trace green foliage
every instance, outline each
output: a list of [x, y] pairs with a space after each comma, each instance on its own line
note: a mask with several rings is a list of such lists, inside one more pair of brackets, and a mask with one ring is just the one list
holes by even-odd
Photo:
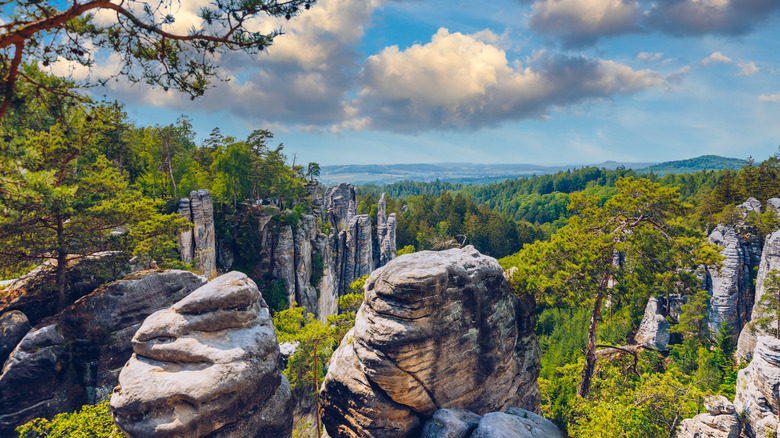
[[310, 282], [314, 287], [318, 287], [322, 279], [324, 272], [324, 265], [321, 253], [314, 253], [312, 256], [311, 267], [312, 265], [312, 270]]
[[765, 331], [770, 332], [773, 328], [769, 327], [773, 321], [778, 324], [774, 329], [776, 338], [780, 339], [780, 270], [775, 269], [768, 272], [764, 284], [764, 292], [757, 304], [758, 310], [763, 314], [768, 315], [756, 320], [756, 324], [762, 327]]
[[273, 282], [268, 293], [264, 298], [269, 307], [275, 312], [279, 312], [284, 311], [290, 307], [289, 299], [286, 287], [286, 280], [284, 279]]
[[396, 255], [399, 256], [406, 254], [410, 254], [416, 252], [415, 247], [412, 245], [407, 245], [402, 248], [398, 250], [397, 251]]
[[119, 438], [125, 435], [114, 425], [109, 406], [109, 401], [107, 400], [96, 405], [85, 405], [78, 411], [71, 413], [64, 413], [58, 414], [51, 420], [40, 418], [35, 419], [17, 428], [20, 438], [41, 438], [45, 437], [58, 438]]
[[357, 279], [348, 285], [348, 293], [353, 294], [360, 294], [362, 297], [365, 283], [369, 276], [368, 274]]

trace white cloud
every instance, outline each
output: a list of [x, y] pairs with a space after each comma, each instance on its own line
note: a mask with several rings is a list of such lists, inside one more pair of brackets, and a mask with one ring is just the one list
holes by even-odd
[[713, 52], [711, 55], [701, 61], [703, 65], [709, 65], [715, 63], [731, 63], [733, 60], [724, 55], [720, 52]]
[[641, 61], [648, 62], [655, 62], [660, 61], [663, 57], [663, 53], [640, 52], [637, 56], [637, 59]]
[[776, 102], [780, 101], [780, 92], [771, 95], [763, 94], [759, 96], [758, 100], [762, 102]]
[[560, 39], [568, 46], [578, 46], [591, 44], [601, 37], [635, 32], [639, 30], [638, 23], [641, 13], [639, 3], [635, 0], [538, 0], [533, 3], [530, 25], [533, 29], [543, 34], [554, 35]]
[[754, 62], [740, 62], [736, 65], [741, 69], [738, 75], [750, 76], [756, 73], [760, 70]]
[[371, 128], [409, 132], [431, 129], [469, 129], [498, 124], [504, 121], [543, 117], [556, 108], [568, 106], [621, 94], [632, 94], [646, 89], [661, 87], [665, 82], [658, 73], [648, 70], [637, 71], [613, 61], [561, 55], [553, 56], [541, 50], [523, 62], [509, 63], [503, 50], [478, 40], [472, 35], [466, 35], [441, 28], [426, 45], [416, 44], [402, 51], [396, 46], [389, 47], [366, 61], [363, 73], [364, 87], [353, 104], [360, 114], [371, 115]]

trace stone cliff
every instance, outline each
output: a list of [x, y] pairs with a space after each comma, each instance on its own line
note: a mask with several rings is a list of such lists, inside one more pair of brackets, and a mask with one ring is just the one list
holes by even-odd
[[181, 199], [179, 205], [179, 213], [194, 224], [192, 229], [182, 233], [179, 238], [180, 255], [183, 262], [188, 263], [194, 261], [200, 272], [208, 278], [215, 277], [217, 263], [213, 207], [213, 203], [210, 192], [206, 190], [198, 190], [190, 192], [190, 199]]
[[467, 409], [480, 415], [514, 406], [536, 411], [539, 405], [539, 393], [535, 382], [539, 371], [539, 347], [533, 330], [535, 325], [534, 304], [530, 297], [520, 301], [510, 290], [497, 261], [469, 247], [439, 252], [425, 251], [399, 257], [373, 273], [365, 284], [365, 301], [358, 312], [354, 329], [347, 334], [334, 354], [320, 393], [323, 422], [331, 438], [352, 437], [405, 437], [419, 435], [424, 424], [440, 408]]

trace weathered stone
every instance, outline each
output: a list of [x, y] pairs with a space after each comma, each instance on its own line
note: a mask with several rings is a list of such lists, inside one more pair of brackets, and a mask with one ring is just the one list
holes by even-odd
[[318, 287], [320, 292], [318, 306], [319, 314], [319, 318], [322, 322], [326, 321], [328, 315], [334, 315], [338, 313], [338, 281], [336, 276], [333, 257], [329, 239], [323, 234], [319, 234], [315, 242], [316, 251], [320, 256], [323, 266], [322, 278], [319, 285], [312, 285]]
[[532, 412], [523, 409], [509, 408], [506, 413], [496, 412], [487, 413], [482, 418], [477, 428], [471, 436], [471, 438], [563, 438], [563, 436], [558, 428], [550, 421]]
[[740, 333], [736, 355], [739, 360], [747, 362], [752, 359], [752, 354], [756, 344], [758, 336], [771, 334], [762, 325], [756, 323], [758, 319], [769, 317], [770, 321], [765, 325], [771, 327], [776, 326], [776, 320], [771, 313], [764, 310], [761, 306], [757, 305], [761, 300], [765, 293], [767, 276], [770, 271], [780, 269], [780, 229], [771, 234], [766, 238], [760, 262], [756, 279], [755, 294], [755, 300], [752, 309], [751, 322], [746, 325]]
[[711, 293], [709, 320], [710, 329], [713, 333], [717, 333], [722, 322], [726, 322], [730, 325], [732, 333], [736, 336], [749, 319], [753, 301], [753, 294], [750, 288], [750, 270], [759, 261], [754, 262], [751, 253], [750, 243], [745, 241], [738, 236], [734, 228], [730, 226], [718, 225], [709, 236], [709, 241], [723, 248], [720, 253], [724, 256], [723, 265], [719, 271], [714, 268], [709, 269], [709, 280], [706, 285]]
[[172, 306], [154, 313], [146, 319], [133, 338], [134, 353], [121, 372], [118, 385], [110, 399], [116, 424], [131, 437], [242, 437], [289, 436], [292, 428], [291, 402], [289, 385], [279, 372], [279, 347], [269, 311], [254, 282], [241, 273], [231, 272], [215, 279]]
[[468, 410], [460, 409], [440, 409], [434, 413], [432, 417], [424, 426], [421, 438], [468, 438], [480, 422], [482, 417]]
[[[739, 371], [737, 380], [734, 404], [736, 410], [744, 420], [743, 428], [750, 437], [761, 437], [776, 436], [777, 428], [777, 418], [779, 398], [778, 391], [780, 384], [780, 340], [767, 336], [760, 336], [751, 362], [747, 367]], [[767, 429], [771, 430], [772, 434], [767, 433]]]
[[358, 215], [351, 218], [346, 231], [339, 233], [336, 240], [338, 248], [336, 266], [336, 270], [339, 282], [338, 293], [342, 294], [348, 290], [350, 284], [359, 278], [369, 274], [374, 270], [373, 249], [371, 231], [371, 221], [369, 215]]
[[385, 193], [382, 194], [378, 203], [377, 226], [377, 236], [378, 258], [375, 262], [377, 267], [383, 266], [396, 257], [396, 218], [394, 212], [386, 218], [386, 208]]
[[762, 205], [760, 201], [753, 197], [749, 197], [744, 203], [738, 205], [737, 208], [741, 210], [746, 214], [752, 212], [756, 213], [761, 214]]
[[540, 403], [536, 380], [539, 370], [539, 347], [534, 331], [535, 319], [532, 298], [521, 301], [509, 290], [499, 263], [469, 247], [439, 252], [425, 251], [399, 257], [371, 274], [365, 286], [365, 301], [358, 312], [354, 329], [345, 338], [334, 355], [321, 391], [324, 423], [331, 437], [410, 436], [419, 433], [422, 424], [441, 408], [467, 409], [479, 414], [519, 406], [535, 411]]
[[297, 301], [296, 295], [295, 268], [295, 253], [293, 233], [291, 225], [286, 225], [279, 228], [276, 242], [273, 251], [273, 274], [276, 279], [284, 280], [289, 302], [291, 306]]
[[780, 198], [771, 198], [767, 200], [767, 208], [773, 210], [776, 214], [780, 215]]
[[[324, 205], [322, 189], [318, 181], [315, 181], [306, 182], [305, 187], [312, 201], [312, 205], [319, 207]], [[319, 217], [319, 212], [315, 209], [315, 215]]]
[[677, 438], [739, 438], [740, 424], [739, 416], [734, 413], [714, 415], [705, 412], [690, 419], [686, 419], [681, 422]]
[[658, 301], [655, 297], [651, 297], [648, 301], [643, 318], [635, 338], [636, 343], [654, 349], [661, 351], [666, 351], [670, 340], [669, 331], [669, 325], [664, 316], [662, 311], [659, 307]]
[[196, 261], [199, 269], [207, 278], [213, 278], [216, 274], [216, 253], [215, 232], [213, 214], [213, 202], [209, 190], [198, 190], [190, 192], [190, 203], [192, 214], [194, 251], [193, 256]]
[[[33, 326], [38, 324], [43, 319], [56, 314], [57, 288], [55, 279], [57, 261], [52, 259], [46, 261], [41, 265], [25, 275], [7, 283], [4, 288], [0, 289], [0, 313], [12, 310], [18, 310], [25, 314]], [[81, 297], [90, 293], [103, 284], [121, 277], [130, 270], [127, 254], [111, 252], [104, 252], [81, 258], [74, 258], [69, 261], [66, 276], [66, 304], [71, 304]]]
[[[188, 264], [192, 263], [193, 259], [194, 246], [193, 237], [193, 229], [188, 229], [188, 230], [180, 232], [178, 239], [180, 258], [183, 263]], [[191, 222], [192, 220], [192, 211], [189, 198], [181, 198], [179, 204], [178, 213], [184, 218]]]
[[14, 427], [37, 417], [51, 417], [57, 413], [72, 411], [87, 403], [92, 404], [106, 399], [117, 382], [119, 371], [132, 354], [131, 339], [143, 320], [152, 313], [181, 299], [204, 283], [205, 279], [185, 271], [147, 271], [134, 274], [105, 286], [82, 298], [62, 312], [38, 325], [27, 334], [8, 358], [0, 376], [0, 436], [10, 436]]
[[328, 219], [333, 226], [337, 233], [346, 228], [353, 216], [357, 215], [357, 195], [355, 187], [348, 183], [341, 183], [336, 186], [327, 189], [324, 199], [324, 205], [327, 212]]
[[302, 306], [306, 308], [308, 312], [315, 314], [319, 314], [318, 307], [319, 302], [316, 289], [310, 283], [312, 276], [312, 257], [315, 244], [316, 246], [317, 230], [316, 219], [311, 215], [306, 215], [301, 218], [300, 223], [294, 235], [295, 284], [296, 301]]
[[0, 369], [10, 354], [22, 339], [32, 328], [26, 316], [21, 312], [15, 310], [0, 314]]
[[704, 401], [705, 408], [710, 415], [733, 414], [736, 412], [734, 405], [728, 399], [721, 395], [716, 396], [712, 396], [705, 398], [705, 403]]

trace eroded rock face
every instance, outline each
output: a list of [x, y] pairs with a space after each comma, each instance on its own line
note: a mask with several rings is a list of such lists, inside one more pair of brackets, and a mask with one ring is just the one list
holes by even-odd
[[644, 316], [641, 322], [640, 327], [635, 337], [637, 344], [643, 345], [661, 351], [667, 350], [670, 338], [669, 333], [669, 325], [664, 316], [662, 311], [659, 307], [658, 301], [655, 297], [651, 297], [646, 306]]
[[[178, 239], [180, 257], [181, 261], [187, 264], [192, 263], [194, 250], [193, 243], [193, 230], [191, 229], [180, 232]], [[181, 198], [179, 204], [178, 213], [184, 218], [192, 222], [192, 212], [189, 198]]]
[[337, 250], [336, 271], [339, 283], [338, 291], [340, 296], [348, 290], [349, 284], [361, 277], [369, 274], [375, 269], [373, 257], [373, 249], [371, 231], [371, 221], [369, 215], [358, 215], [351, 218], [346, 230], [340, 232], [335, 241]]
[[290, 435], [292, 427], [291, 402], [289, 384], [279, 370], [279, 348], [269, 311], [254, 282], [241, 273], [232, 272], [217, 278], [167, 309], [159, 311], [148, 317], [133, 338], [133, 354], [119, 375], [119, 385], [110, 399], [116, 424], [131, 437], [282, 437]]
[[0, 369], [13, 350], [27, 333], [31, 330], [31, 326], [28, 319], [22, 312], [16, 311], [11, 311], [0, 314]]
[[359, 310], [354, 329], [345, 338], [334, 355], [321, 391], [324, 424], [331, 437], [406, 437], [419, 433], [424, 423], [440, 408], [461, 408], [481, 414], [517, 406], [536, 412], [539, 404], [539, 393], [535, 382], [539, 372], [539, 348], [533, 329], [535, 324], [534, 305], [530, 299], [521, 301], [509, 290], [499, 263], [469, 247], [439, 252], [425, 251], [399, 257], [373, 273], [366, 282], [364, 303]]
[[748, 367], [739, 371], [737, 381], [734, 405], [737, 412], [745, 419], [743, 427], [748, 436], [765, 438], [776, 436], [778, 425], [777, 421], [778, 405], [778, 389], [780, 385], [780, 340], [767, 336], [759, 336], [752, 360]]
[[216, 255], [215, 232], [213, 214], [213, 202], [209, 190], [198, 190], [190, 193], [190, 202], [192, 214], [192, 221], [194, 225], [192, 232], [194, 250], [193, 257], [197, 260], [197, 264], [200, 270], [207, 278], [213, 278], [216, 274]]
[[471, 438], [563, 438], [563, 436], [558, 428], [550, 421], [534, 413], [523, 409], [515, 408], [509, 408], [506, 413], [496, 412], [489, 413], [483, 416], [477, 428], [471, 436]]
[[378, 259], [375, 266], [380, 267], [385, 265], [396, 256], [396, 220], [395, 213], [391, 213], [389, 217], [386, 216], [386, 208], [385, 193], [382, 194], [378, 203], [377, 227]]
[[730, 226], [718, 225], [709, 236], [709, 241], [723, 248], [720, 253], [724, 256], [722, 268], [719, 272], [713, 268], [709, 270], [708, 288], [711, 292], [710, 311], [710, 328], [713, 333], [718, 333], [721, 322], [725, 321], [729, 323], [733, 334], [737, 334], [749, 319], [753, 301], [753, 292], [750, 288], [750, 270], [757, 264], [761, 256], [753, 258], [754, 245], [738, 236], [734, 228]]
[[336, 233], [346, 228], [353, 216], [357, 215], [357, 195], [355, 187], [348, 183], [341, 183], [336, 186], [329, 187], [326, 192], [324, 199], [324, 205], [327, 212], [328, 219], [336, 229]]
[[740, 430], [740, 419], [736, 412], [734, 405], [723, 396], [709, 397], [705, 401], [705, 406], [707, 413], [700, 414], [690, 419], [686, 419], [681, 422], [677, 437], [680, 438], [738, 438]]
[[15, 427], [37, 417], [50, 418], [57, 413], [74, 411], [84, 404], [92, 404], [107, 399], [116, 384], [119, 372], [132, 353], [130, 340], [144, 319], [157, 310], [167, 307], [186, 296], [205, 282], [204, 278], [185, 271], [145, 271], [134, 274], [105, 286], [82, 298], [59, 314], [42, 322], [27, 333], [8, 358], [0, 376], [0, 436], [12, 436]]

